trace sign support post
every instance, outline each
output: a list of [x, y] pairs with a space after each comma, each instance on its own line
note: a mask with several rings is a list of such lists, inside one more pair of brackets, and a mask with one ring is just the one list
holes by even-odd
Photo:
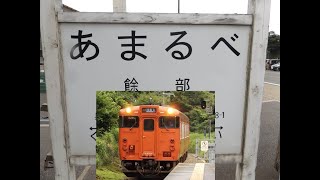
[[60, 41], [60, 34], [57, 16], [58, 12], [62, 12], [62, 4], [61, 0], [44, 0], [40, 2], [41, 37], [43, 49], [43, 54], [45, 62], [44, 64], [46, 76], [45, 75], [47, 88], [47, 96], [50, 127], [50, 132], [52, 144], [52, 149], [54, 161], [55, 175], [55, 180], [72, 180], [76, 179], [75, 167], [70, 164], [68, 134], [68, 123], [66, 119], [66, 113], [64, 86], [64, 81], [62, 73], [63, 73], [61, 65], [62, 63]]
[[255, 180], [255, 171], [257, 163], [257, 157], [259, 140], [260, 130], [260, 119], [262, 103], [264, 81], [266, 52], [268, 39], [268, 29], [270, 14], [270, 0], [248, 0], [248, 14], [253, 14], [253, 22], [251, 30], [251, 48], [248, 49], [251, 50], [249, 60], [247, 95], [246, 102], [244, 129], [244, 133], [242, 155], [242, 162], [237, 164], [236, 171], [236, 180]]
[[126, 12], [126, 0], [113, 0], [113, 12]]

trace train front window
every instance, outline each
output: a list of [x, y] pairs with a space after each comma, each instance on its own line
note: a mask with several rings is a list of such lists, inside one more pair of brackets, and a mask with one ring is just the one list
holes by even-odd
[[135, 128], [139, 127], [139, 117], [137, 116], [119, 116], [119, 127], [122, 128]]
[[159, 127], [162, 128], [179, 128], [179, 117], [169, 116], [161, 116], [159, 119]]
[[154, 129], [154, 120], [152, 119], [144, 119], [144, 131], [153, 131]]

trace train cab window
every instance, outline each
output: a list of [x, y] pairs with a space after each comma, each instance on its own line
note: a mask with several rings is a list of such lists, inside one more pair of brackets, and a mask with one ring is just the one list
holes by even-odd
[[176, 123], [176, 124], [175, 128], [179, 128], [180, 126], [180, 124], [179, 117], [176, 117], [176, 121], [175, 119]]
[[137, 116], [119, 116], [119, 127], [122, 128], [135, 128], [139, 127], [139, 117]]
[[159, 118], [159, 127], [162, 128], [179, 128], [179, 117], [165, 116], [163, 116]]
[[152, 119], [144, 119], [144, 131], [153, 131], [154, 129], [154, 120]]

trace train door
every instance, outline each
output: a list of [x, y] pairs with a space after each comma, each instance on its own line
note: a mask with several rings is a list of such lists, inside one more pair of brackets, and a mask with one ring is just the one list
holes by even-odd
[[143, 123], [142, 143], [142, 156], [147, 157], [153, 157], [156, 155], [155, 148], [155, 119], [153, 118], [144, 118]]

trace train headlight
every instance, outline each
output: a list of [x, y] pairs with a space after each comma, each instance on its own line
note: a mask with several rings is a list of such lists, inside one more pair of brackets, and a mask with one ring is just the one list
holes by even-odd
[[172, 143], [174, 143], [174, 139], [172, 138], [170, 141], [170, 143], [174, 144]]
[[174, 110], [172, 109], [174, 108], [168, 108], [167, 112], [169, 113], [167, 114], [172, 114]]
[[131, 108], [129, 107], [126, 108], [126, 113], [131, 113]]
[[123, 140], [123, 143], [127, 143], [127, 139], [125, 137]]

